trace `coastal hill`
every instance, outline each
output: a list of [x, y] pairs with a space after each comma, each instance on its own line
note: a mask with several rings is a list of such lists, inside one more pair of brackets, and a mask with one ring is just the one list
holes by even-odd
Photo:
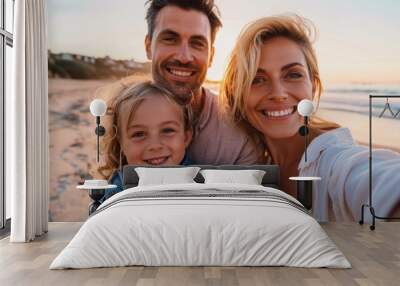
[[67, 53], [52, 53], [49, 49], [48, 54], [48, 70], [49, 78], [59, 78], [82, 79], [116, 79], [136, 74], [149, 74], [151, 69], [151, 62], [138, 62], [133, 59], [129, 60], [117, 60], [113, 59], [108, 56], [102, 58], [98, 58], [90, 56]]

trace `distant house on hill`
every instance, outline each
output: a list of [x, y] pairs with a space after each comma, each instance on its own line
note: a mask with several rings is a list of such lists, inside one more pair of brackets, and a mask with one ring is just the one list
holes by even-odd
[[102, 63], [106, 66], [115, 66], [117, 64], [115, 60], [112, 59], [108, 56], [104, 57], [102, 60], [101, 58]]
[[75, 59], [75, 55], [67, 53], [63, 53], [55, 55], [55, 57], [58, 61], [59, 60], [74, 61]]
[[120, 78], [137, 72], [146, 73], [150, 72], [150, 64], [138, 62], [133, 59], [129, 60], [117, 60], [113, 59], [109, 56], [102, 58], [97, 58], [90, 56], [68, 53], [63, 53], [53, 54], [49, 49], [48, 54], [48, 61], [49, 77], [73, 78], [80, 79]]
[[139, 62], [136, 62], [136, 61], [132, 59], [133, 60], [130, 60], [124, 61], [125, 66], [130, 69], [142, 69], [144, 66], [144, 64]]
[[82, 61], [89, 64], [94, 64], [96, 63], [96, 59], [95, 57], [87, 56], [82, 56]]

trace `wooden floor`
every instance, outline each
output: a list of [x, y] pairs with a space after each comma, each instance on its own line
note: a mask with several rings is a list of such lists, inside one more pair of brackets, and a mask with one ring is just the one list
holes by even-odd
[[240, 285], [345, 285], [400, 285], [400, 222], [379, 222], [375, 231], [370, 231], [368, 225], [360, 226], [356, 223], [346, 224], [327, 224], [322, 226], [332, 239], [343, 252], [354, 268], [348, 270], [330, 269], [314, 269], [279, 267], [132, 267], [89, 269], [83, 270], [48, 270], [50, 263], [79, 229], [82, 223], [50, 223], [48, 234], [39, 239], [27, 244], [10, 244], [8, 237], [0, 241], [0, 286], [35, 285], [69, 286], [82, 285], [135, 285], [139, 286], [162, 285], [172, 286], [187, 285], [225, 285], [229, 286]]

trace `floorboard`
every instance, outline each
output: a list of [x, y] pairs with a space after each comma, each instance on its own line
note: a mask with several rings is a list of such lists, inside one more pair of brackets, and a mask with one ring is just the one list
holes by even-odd
[[375, 231], [370, 231], [368, 225], [361, 226], [355, 223], [331, 223], [321, 225], [330, 237], [342, 251], [351, 263], [354, 268], [345, 270], [341, 269], [315, 269], [279, 267], [128, 267], [73, 270], [48, 270], [49, 265], [52, 261], [66, 245], [78, 230], [83, 223], [50, 223], [48, 233], [31, 243], [9, 243], [9, 238], [0, 239], [0, 285], [4, 286], [31, 285], [50, 285], [54, 286], [93, 285], [177, 286], [184, 285], [212, 286], [216, 285], [239, 286], [290, 285], [369, 285], [383, 285], [387, 286], [400, 285], [400, 222], [379, 222]]

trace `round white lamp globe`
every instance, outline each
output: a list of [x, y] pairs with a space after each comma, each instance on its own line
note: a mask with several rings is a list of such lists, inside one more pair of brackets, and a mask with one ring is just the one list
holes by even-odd
[[312, 101], [307, 99], [304, 99], [300, 101], [297, 107], [297, 110], [300, 115], [305, 116], [310, 116], [314, 111], [314, 105]]
[[90, 111], [93, 116], [102, 116], [106, 113], [107, 107], [107, 106], [104, 100], [98, 99], [94, 99], [90, 104]]

